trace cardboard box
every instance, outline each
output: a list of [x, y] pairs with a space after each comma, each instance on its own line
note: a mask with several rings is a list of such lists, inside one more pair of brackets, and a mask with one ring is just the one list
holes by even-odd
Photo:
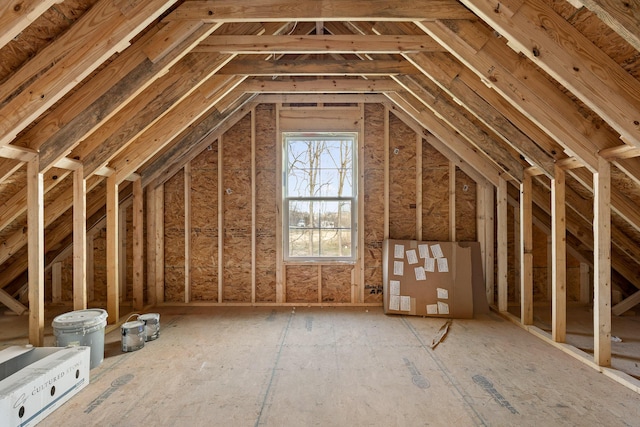
[[426, 242], [411, 240], [386, 240], [383, 245], [383, 297], [385, 313], [452, 318], [472, 318], [474, 314], [474, 300], [478, 307], [475, 312], [489, 310], [484, 296], [482, 266], [479, 243], [475, 242], [464, 243], [454, 242]]
[[89, 382], [90, 358], [90, 347], [80, 346], [63, 348], [53, 347], [34, 348], [29, 346], [14, 346], [0, 351], [0, 418], [3, 426], [31, 426], [36, 424], [86, 386]]

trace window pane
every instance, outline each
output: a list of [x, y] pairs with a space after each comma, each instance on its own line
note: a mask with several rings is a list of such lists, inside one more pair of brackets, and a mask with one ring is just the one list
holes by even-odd
[[352, 258], [352, 235], [353, 219], [352, 212], [355, 194], [354, 183], [354, 160], [355, 134], [333, 135], [314, 134], [304, 135], [286, 134], [285, 139], [286, 148], [284, 182], [285, 205], [288, 210], [288, 223], [285, 227], [286, 239], [289, 246], [287, 257], [318, 258]]

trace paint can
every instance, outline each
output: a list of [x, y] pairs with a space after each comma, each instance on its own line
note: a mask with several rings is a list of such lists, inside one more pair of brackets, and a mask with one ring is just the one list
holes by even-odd
[[144, 347], [145, 339], [145, 325], [143, 321], [140, 320], [126, 321], [121, 327], [122, 337], [121, 336], [122, 352], [129, 352], [138, 350]]
[[139, 316], [139, 320], [144, 322], [145, 324], [146, 341], [151, 341], [156, 339], [159, 337], [160, 325], [160, 313], [147, 313]]
[[54, 343], [54, 347], [80, 346], [86, 346], [90, 347], [90, 370], [100, 365], [104, 358], [104, 341], [105, 329], [107, 321], [107, 312], [102, 309], [87, 309], [69, 312], [57, 316], [53, 319], [52, 324], [55, 339]]

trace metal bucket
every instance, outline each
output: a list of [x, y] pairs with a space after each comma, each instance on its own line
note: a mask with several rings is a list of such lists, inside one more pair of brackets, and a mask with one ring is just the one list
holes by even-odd
[[138, 350], [144, 347], [146, 334], [145, 333], [145, 325], [143, 321], [137, 320], [125, 322], [121, 327], [122, 337], [121, 336], [122, 352], [129, 352]]
[[156, 340], [159, 336], [160, 326], [160, 313], [146, 313], [148, 314], [143, 314], [138, 317], [138, 320], [143, 321], [145, 324], [146, 341]]

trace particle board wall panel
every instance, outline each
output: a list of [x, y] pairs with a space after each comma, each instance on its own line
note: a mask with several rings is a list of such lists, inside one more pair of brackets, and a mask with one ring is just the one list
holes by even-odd
[[456, 189], [455, 193], [456, 197], [455, 203], [456, 225], [456, 241], [477, 241], [476, 221], [471, 220], [476, 217], [477, 194], [476, 189], [476, 182], [461, 170], [456, 167]]
[[217, 144], [213, 144], [193, 159], [191, 165], [192, 174], [191, 185], [191, 238], [192, 242], [191, 251], [191, 299], [195, 301], [217, 301], [218, 295], [218, 246], [217, 197], [218, 190], [217, 173]]
[[382, 243], [384, 239], [384, 222], [385, 200], [384, 195], [385, 169], [384, 165], [385, 159], [384, 141], [385, 121], [385, 107], [377, 104], [365, 104], [364, 109], [365, 116], [364, 137], [364, 225], [364, 268], [365, 272], [364, 295], [366, 301], [372, 286], [376, 289], [382, 282], [372, 283], [368, 278], [374, 273], [368, 270], [382, 270]]
[[[275, 289], [276, 281], [275, 266], [272, 268], [267, 268], [256, 266], [256, 302], [276, 302], [276, 287]], [[275, 250], [274, 248], [272, 257], [275, 257]]]
[[276, 128], [276, 109], [274, 104], [261, 104], [253, 111], [256, 116], [255, 125], [256, 198], [255, 202], [256, 216], [256, 286], [255, 297], [257, 302], [276, 302], [276, 247], [277, 243], [275, 226], [277, 213], [276, 206], [277, 201], [276, 190], [277, 181], [276, 170], [278, 142]]
[[351, 296], [351, 281], [353, 266], [349, 265], [330, 265], [326, 266], [322, 266], [321, 272], [322, 290], [322, 302], [342, 303], [346, 303], [350, 302]]
[[223, 207], [224, 211], [223, 268], [224, 283], [223, 298], [224, 302], [251, 302], [251, 232], [252, 228], [251, 177], [251, 116], [247, 115], [228, 131], [224, 135], [223, 142], [224, 146], [223, 153]]
[[364, 303], [377, 303], [382, 304], [382, 268], [374, 267], [375, 268], [367, 267], [365, 269], [365, 292]]
[[316, 265], [286, 265], [286, 303], [293, 303], [316, 302], [318, 297], [318, 269]]
[[185, 269], [184, 258], [185, 250], [184, 227], [184, 175], [182, 169], [164, 184], [164, 218], [165, 236], [164, 249], [165, 271], [165, 291], [164, 293], [166, 302], [184, 302], [184, 277]]
[[448, 201], [449, 161], [446, 157], [439, 152], [423, 138], [422, 143], [423, 190], [422, 201], [423, 211], [421, 240], [440, 241], [447, 241], [449, 234], [449, 205]]
[[415, 214], [416, 196], [416, 155], [415, 132], [394, 115], [390, 115], [389, 122], [389, 230], [389, 237], [395, 239], [415, 239], [416, 218]]

